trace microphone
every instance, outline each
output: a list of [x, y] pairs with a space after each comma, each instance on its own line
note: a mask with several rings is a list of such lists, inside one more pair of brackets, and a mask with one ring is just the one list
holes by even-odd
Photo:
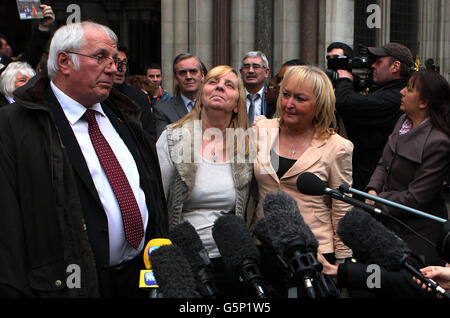
[[323, 268], [321, 263], [317, 261], [317, 256], [318, 242], [308, 225], [304, 221], [301, 215], [296, 202], [291, 196], [283, 192], [276, 193], [267, 193], [263, 202], [263, 209], [265, 217], [265, 224], [272, 238], [272, 242], [274, 247], [281, 255], [287, 264], [292, 274], [297, 281], [302, 283], [307, 296], [310, 298], [317, 298], [316, 291], [313, 284], [315, 279], [320, 282], [319, 274]]
[[139, 288], [145, 288], [150, 290], [149, 298], [158, 298], [158, 286], [155, 279], [154, 274], [151, 268], [150, 257], [151, 253], [161, 246], [173, 244], [170, 240], [165, 238], [157, 238], [149, 241], [146, 246], [143, 253], [143, 259], [146, 270], [140, 270]]
[[248, 288], [253, 290], [256, 294], [256, 298], [267, 298], [262, 276], [259, 268], [260, 260], [260, 254], [251, 237], [243, 220], [235, 215], [227, 214], [218, 218], [214, 223], [212, 234], [221, 255], [225, 263], [236, 272], [241, 282]]
[[435, 292], [442, 295], [446, 298], [450, 298], [450, 294], [432, 280], [423, 276], [422, 273], [407, 262], [407, 258], [410, 251], [406, 243], [383, 225], [362, 210], [353, 207], [339, 222], [337, 232], [343, 243], [350, 247], [353, 251], [355, 257], [359, 258], [368, 264], [377, 264], [389, 271], [398, 271], [403, 268], [413, 275], [418, 278]]
[[196, 284], [194, 276], [190, 268], [189, 264], [180, 248], [175, 245], [165, 245], [152, 252], [150, 257], [154, 274], [163, 298], [200, 298], [199, 294], [196, 291]]
[[381, 215], [385, 216], [386, 214], [379, 209], [373, 206], [345, 195], [341, 191], [328, 188], [322, 180], [314, 174], [310, 172], [305, 172], [300, 174], [297, 180], [297, 189], [302, 193], [308, 195], [318, 196], [326, 194], [331, 196], [333, 198], [350, 204], [365, 210], [375, 215]]
[[339, 186], [339, 191], [346, 193], [350, 193], [359, 195], [367, 199], [385, 204], [389, 206], [421, 216], [441, 223], [446, 223], [447, 220], [427, 213], [414, 209], [404, 205], [399, 204], [389, 200], [360, 191], [351, 187], [347, 184], [343, 184]]
[[180, 248], [183, 252], [190, 265], [192, 271], [196, 279], [198, 289], [202, 297], [213, 298], [217, 296], [218, 292], [213, 276], [213, 266], [211, 262], [200, 238], [194, 227], [188, 222], [184, 222], [177, 225], [170, 230], [168, 235], [172, 242]]

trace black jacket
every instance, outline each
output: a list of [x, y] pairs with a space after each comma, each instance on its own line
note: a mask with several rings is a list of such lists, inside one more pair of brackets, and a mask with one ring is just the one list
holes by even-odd
[[[96, 297], [104, 287], [108, 285], [109, 247], [107, 220], [83, 157], [74, 138], [71, 128], [61, 121], [61, 109], [49, 86], [49, 80], [41, 73], [14, 92], [16, 103], [0, 108], [0, 297]], [[149, 214], [149, 220], [146, 239], [166, 236], [168, 229], [166, 209], [157, 156], [153, 140], [148, 140], [138, 121], [135, 105], [127, 98], [113, 89], [108, 99], [102, 103], [102, 107], [135, 158], [141, 179], [141, 186], [145, 192]], [[67, 267], [71, 264], [77, 264], [81, 270], [81, 288], [66, 288]]]
[[354, 91], [353, 83], [348, 79], [343, 78], [338, 80], [335, 90], [336, 98], [336, 108], [339, 114], [343, 119], [349, 140], [354, 144], [353, 159], [353, 187], [362, 190], [364, 190], [380, 158], [386, 142], [402, 112], [400, 108], [401, 97], [400, 90], [406, 86], [406, 82], [403, 78], [387, 82], [379, 86], [367, 95], [360, 94]]
[[127, 85], [125, 83], [118, 85], [113, 85], [116, 89], [136, 103], [139, 107], [141, 111], [140, 119], [143, 127], [156, 141], [156, 128], [154, 116], [151, 110], [151, 105], [145, 94], [137, 88]]

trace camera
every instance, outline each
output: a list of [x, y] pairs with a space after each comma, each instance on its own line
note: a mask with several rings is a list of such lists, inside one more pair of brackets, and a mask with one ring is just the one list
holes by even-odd
[[337, 70], [346, 70], [352, 73], [354, 78], [353, 82], [355, 91], [361, 92], [366, 90], [372, 86], [372, 81], [371, 74], [372, 70], [371, 66], [375, 60], [368, 50], [368, 47], [360, 44], [359, 47], [359, 56], [350, 58], [346, 56], [334, 57], [327, 57], [327, 68], [325, 72], [328, 76], [335, 87], [337, 81], [339, 77]]

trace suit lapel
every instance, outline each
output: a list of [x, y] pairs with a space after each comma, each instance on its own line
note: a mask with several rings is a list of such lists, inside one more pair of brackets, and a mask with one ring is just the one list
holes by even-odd
[[177, 95], [175, 101], [176, 101], [174, 104], [174, 110], [179, 117], [180, 118], [184, 117], [188, 112], [185, 105], [183, 100], [180, 95]]
[[88, 168], [84, 157], [79, 146], [78, 142], [68, 121], [58, 101], [49, 87], [47, 91], [47, 98], [49, 106], [54, 116], [56, 125], [72, 166], [73, 170], [80, 179], [94, 199], [101, 207], [102, 205]]

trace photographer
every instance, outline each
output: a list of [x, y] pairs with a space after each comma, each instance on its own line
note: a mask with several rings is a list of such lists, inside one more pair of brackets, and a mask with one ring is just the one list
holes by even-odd
[[354, 91], [353, 74], [345, 70], [338, 70], [339, 77], [335, 89], [337, 110], [344, 121], [348, 137], [354, 143], [353, 162], [353, 188], [364, 190], [377, 164], [388, 137], [401, 114], [400, 105], [401, 99], [400, 90], [405, 87], [410, 75], [410, 69], [413, 64], [412, 52], [402, 44], [392, 42], [378, 48], [368, 47], [369, 52], [376, 58], [375, 62], [371, 65], [374, 87], [372, 87], [368, 94], [364, 95]]

